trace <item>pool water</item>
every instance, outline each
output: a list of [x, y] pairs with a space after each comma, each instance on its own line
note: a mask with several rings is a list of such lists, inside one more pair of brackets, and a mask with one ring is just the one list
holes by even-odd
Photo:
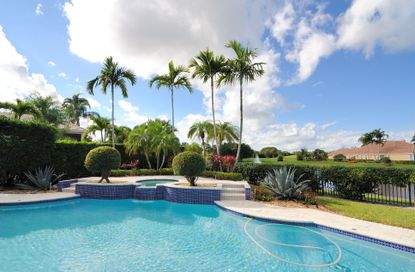
[[112, 200], [98, 200], [79, 199], [58, 202], [5, 207], [0, 207], [0, 271], [186, 271], [395, 271], [414, 271], [415, 263], [415, 255], [311, 227], [302, 227], [267, 223], [239, 216], [210, 205], [180, 204], [162, 201]]
[[150, 187], [155, 186], [158, 184], [162, 184], [167, 183], [176, 182], [179, 180], [173, 179], [147, 179], [145, 180], [141, 180], [136, 182], [143, 185], [142, 186]]

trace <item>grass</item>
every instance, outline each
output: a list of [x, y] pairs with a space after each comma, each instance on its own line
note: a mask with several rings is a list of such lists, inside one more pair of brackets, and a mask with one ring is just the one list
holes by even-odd
[[[332, 166], [355, 167], [369, 167], [378, 168], [391, 167], [409, 169], [415, 169], [415, 164], [401, 164], [398, 162], [393, 162], [391, 166], [387, 166], [383, 163], [371, 162], [357, 162], [353, 163], [349, 162], [338, 162], [330, 160], [324, 161], [297, 161], [295, 155], [284, 156], [284, 161], [279, 161], [275, 158], [260, 158], [261, 162], [266, 164], [279, 165], [289, 164], [303, 166], [307, 165], [312, 166]], [[243, 159], [246, 161], [253, 162], [254, 158]]]
[[396, 207], [355, 201], [348, 200], [337, 198], [318, 196], [319, 203], [320, 203], [330, 210], [339, 214], [368, 221], [412, 229], [415, 229], [415, 208]]

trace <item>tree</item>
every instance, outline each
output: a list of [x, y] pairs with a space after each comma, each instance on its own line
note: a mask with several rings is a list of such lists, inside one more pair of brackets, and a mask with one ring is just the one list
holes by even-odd
[[411, 140], [412, 143], [415, 144], [415, 136], [414, 134]]
[[[215, 118], [214, 87], [215, 77], [216, 77], [223, 73], [226, 66], [226, 61], [224, 56], [222, 55], [215, 56], [213, 52], [208, 49], [204, 50], [206, 51], [201, 51], [198, 56], [192, 59], [190, 64], [190, 68], [193, 68], [193, 72], [192, 76], [193, 78], [197, 77], [201, 79], [205, 83], [210, 81], [211, 89], [211, 100], [212, 112], [213, 128], [214, 138], [217, 142], [216, 120]], [[219, 147], [216, 141], [216, 153], [220, 155]]]
[[100, 85], [103, 93], [106, 94], [108, 86], [111, 90], [112, 114], [112, 130], [112, 146], [115, 147], [115, 143], [114, 118], [114, 89], [118, 87], [121, 91], [123, 97], [126, 98], [128, 97], [128, 90], [126, 84], [126, 80], [130, 81], [131, 85], [135, 85], [136, 81], [136, 77], [134, 73], [130, 70], [123, 67], [120, 67], [118, 63], [113, 61], [113, 59], [111, 56], [104, 59], [104, 65], [100, 72], [100, 75], [95, 78], [87, 82], [87, 90], [89, 94], [94, 95], [94, 88]]
[[[123, 143], [127, 140], [129, 135], [132, 129], [126, 126], [115, 126], [115, 130], [114, 128], [116, 140], [115, 141], [119, 143]], [[112, 134], [109, 134], [109, 139], [112, 143]]]
[[229, 122], [220, 122], [220, 120], [216, 126], [217, 134], [217, 138], [216, 142], [220, 149], [221, 146], [224, 141], [231, 143], [238, 141], [238, 130], [236, 126]]
[[88, 115], [88, 110], [91, 106], [86, 98], [80, 97], [81, 93], [76, 93], [78, 94], [75, 94], [71, 97], [65, 98], [62, 105], [65, 110], [69, 116], [71, 120], [71, 122], [75, 123], [78, 126], [80, 126], [80, 117], [87, 117]]
[[370, 133], [365, 133], [357, 140], [363, 145], [361, 145], [362, 147], [367, 146], [367, 159], [369, 159], [369, 144], [373, 143], [373, 135], [369, 132]]
[[372, 136], [373, 134], [373, 138], [372, 142], [377, 145], [378, 153], [378, 160], [380, 160], [380, 147], [383, 146], [389, 136], [389, 135], [385, 133], [386, 132], [380, 129], [376, 129], [371, 132]]
[[55, 99], [51, 96], [42, 97], [39, 93], [35, 92], [31, 94], [26, 98], [27, 102], [33, 103], [33, 104], [41, 114], [41, 120], [54, 125], [58, 125], [64, 123], [66, 119], [66, 116], [62, 109]]
[[257, 49], [251, 49], [247, 47], [243, 47], [238, 41], [232, 40], [225, 46], [232, 49], [236, 55], [235, 58], [227, 61], [227, 64], [218, 81], [218, 86], [223, 82], [226, 84], [233, 84], [237, 81], [239, 83], [240, 95], [240, 112], [239, 139], [238, 149], [236, 159], [238, 161], [240, 157], [240, 151], [242, 142], [243, 120], [243, 82], [251, 82], [262, 76], [264, 73], [263, 65], [266, 63], [262, 62], [254, 62], [254, 60], [257, 56]]
[[174, 90], [176, 89], [183, 88], [187, 89], [191, 93], [193, 90], [191, 84], [187, 76], [188, 70], [185, 66], [176, 66], [175, 68], [173, 61], [170, 61], [168, 65], [169, 67], [169, 71], [167, 74], [157, 75], [150, 79], [149, 84], [152, 88], [155, 83], [158, 90], [162, 87], [166, 87], [170, 91], [171, 99], [172, 123], [173, 129], [174, 127]]
[[197, 138], [201, 141], [202, 148], [203, 152], [203, 156], [205, 159], [206, 153], [206, 142], [213, 138], [212, 132], [213, 130], [213, 126], [211, 122], [207, 121], [203, 121], [201, 122], [197, 122], [192, 125], [189, 129], [187, 137], [190, 139]]
[[93, 124], [87, 128], [82, 137], [85, 140], [90, 133], [94, 133], [98, 131], [100, 132], [101, 140], [103, 143], [108, 136], [108, 132], [111, 128], [110, 119], [103, 117], [102, 117], [98, 114], [94, 114], [89, 116], [90, 120], [93, 121]]
[[41, 113], [32, 102], [23, 101], [19, 99], [16, 99], [16, 103], [2, 102], [0, 102], [0, 109], [5, 109], [10, 110], [13, 114], [14, 118], [20, 120], [23, 115], [28, 114], [26, 115], [31, 115], [36, 118], [40, 118], [42, 117]]

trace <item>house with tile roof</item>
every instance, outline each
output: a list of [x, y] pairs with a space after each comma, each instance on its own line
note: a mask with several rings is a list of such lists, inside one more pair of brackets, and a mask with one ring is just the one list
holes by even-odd
[[378, 150], [380, 155], [380, 158], [387, 157], [394, 161], [411, 161], [415, 160], [415, 145], [402, 140], [399, 141], [386, 141], [383, 145], [369, 144], [361, 147], [351, 148], [343, 148], [330, 152], [328, 156], [331, 160], [335, 155], [340, 154], [345, 155], [347, 159], [368, 160], [378, 160]]

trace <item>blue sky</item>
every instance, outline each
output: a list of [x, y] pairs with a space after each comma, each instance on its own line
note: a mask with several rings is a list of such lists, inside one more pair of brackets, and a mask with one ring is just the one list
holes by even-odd
[[[379, 127], [385, 130], [395, 139], [410, 138], [414, 131], [415, 41], [414, 24], [415, 4], [400, 5], [388, 0], [375, 1], [370, 4], [364, 1], [261, 1], [257, 2], [237, 1], [238, 7], [230, 0], [218, 12], [214, 1], [197, 1], [192, 5], [186, 5], [187, 1], [160, 1], [156, 3], [133, 3], [124, 0], [98, 1], [42, 1], [4, 0], [0, 9], [0, 24], [3, 34], [0, 50], [9, 57], [0, 69], [0, 74], [5, 82], [0, 93], [0, 100], [10, 100], [24, 95], [35, 89], [44, 94], [55, 94], [60, 97], [67, 97], [77, 92], [84, 92], [85, 82], [98, 74], [104, 56], [112, 55], [123, 65], [133, 69], [139, 77], [138, 83], [129, 89], [129, 99], [123, 100], [118, 92], [116, 98], [116, 123], [132, 126], [151, 118], [170, 118], [170, 101], [166, 89], [157, 90], [148, 88], [148, 78], [155, 73], [165, 72], [170, 58], [178, 64], [186, 64], [195, 53], [207, 47], [231, 57], [233, 53], [222, 46], [229, 40], [236, 39], [258, 49], [260, 59], [267, 62], [267, 72], [265, 77], [247, 87], [245, 140], [256, 148], [271, 144], [282, 149], [293, 150], [304, 147], [311, 149], [318, 147], [330, 150], [339, 147], [357, 145], [356, 139], [363, 132]], [[192, 95], [182, 89], [175, 93], [176, 122], [183, 142], [188, 126], [193, 122], [210, 118], [209, 89], [198, 81], [193, 81], [196, 90]], [[229, 85], [217, 92], [218, 118], [238, 124], [237, 90]], [[95, 96], [85, 95], [102, 115], [109, 117], [110, 97], [97, 90]], [[18, 85], [13, 79], [20, 77], [25, 84]], [[32, 74], [41, 75], [40, 83]], [[26, 75], [18, 67], [28, 69]], [[17, 75], [8, 73], [20, 71]]]

